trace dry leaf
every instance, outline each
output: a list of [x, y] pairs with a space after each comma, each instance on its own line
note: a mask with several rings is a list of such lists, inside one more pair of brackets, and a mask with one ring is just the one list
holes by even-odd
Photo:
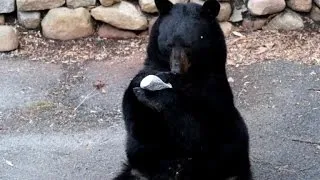
[[269, 49], [265, 47], [259, 47], [255, 52], [255, 54], [261, 54], [267, 51]]
[[227, 65], [230, 65], [235, 66], [236, 64], [234, 60], [227, 60]]
[[313, 71], [309, 74], [312, 75], [316, 75], [315, 71]]
[[266, 43], [264, 46], [268, 48], [269, 49], [270, 49], [275, 46], [275, 43], [271, 43], [273, 42], [269, 43]]
[[235, 80], [231, 77], [229, 77], [228, 80], [228, 82], [233, 83], [234, 81]]
[[5, 160], [6, 164], [13, 167], [14, 166], [12, 162], [8, 160]]
[[94, 83], [94, 87], [98, 90], [102, 89], [105, 85], [106, 84], [101, 81], [99, 79], [98, 81]]
[[236, 31], [231, 32], [236, 36], [241, 37], [246, 37], [240, 33]]

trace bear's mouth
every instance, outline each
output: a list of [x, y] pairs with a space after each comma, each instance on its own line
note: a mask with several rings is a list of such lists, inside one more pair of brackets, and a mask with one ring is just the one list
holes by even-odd
[[170, 60], [170, 68], [172, 73], [179, 74], [183, 74], [187, 72], [188, 72], [190, 66], [191, 66], [190, 62], [186, 53], [186, 50], [183, 48], [182, 48], [177, 47], [173, 48], [171, 53]]

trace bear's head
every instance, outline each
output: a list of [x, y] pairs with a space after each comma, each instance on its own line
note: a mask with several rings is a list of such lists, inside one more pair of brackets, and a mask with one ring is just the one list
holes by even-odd
[[225, 38], [216, 18], [220, 10], [220, 4], [215, 0], [208, 0], [202, 5], [191, 3], [182, 4], [182, 3], [173, 4], [168, 0], [155, 0], [156, 6], [159, 12], [159, 16], [152, 28], [149, 41], [148, 50], [148, 56], [145, 64], [153, 66], [162, 70], [167, 70], [176, 73], [208, 73], [212, 72], [217, 73], [224, 73], [225, 69], [226, 55], [227, 54], [226, 49]]

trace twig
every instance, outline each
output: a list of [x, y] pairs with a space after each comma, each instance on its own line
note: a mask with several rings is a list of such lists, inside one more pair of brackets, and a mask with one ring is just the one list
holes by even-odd
[[308, 89], [307, 90], [318, 92], [320, 92], [320, 88], [310, 88]]
[[95, 90], [102, 91], [100, 92], [104, 93], [104, 89], [103, 88], [106, 84], [102, 82], [100, 80], [96, 82], [92, 85], [96, 88], [94, 89], [88, 94], [86, 96], [79, 104], [74, 110], [75, 111], [88, 99], [92, 97], [93, 97], [98, 94], [98, 93], [91, 95]]
[[320, 105], [319, 107], [313, 108], [311, 109], [316, 110], [320, 108]]
[[93, 94], [95, 95], [90, 96], [95, 90], [96, 89], [93, 90], [88, 94], [86, 96], [78, 105], [74, 110], [75, 111], [88, 99], [98, 94], [99, 93]]
[[247, 92], [246, 87], [247, 84], [249, 84], [251, 83], [247, 81], [247, 82], [244, 83], [243, 87], [239, 93], [238, 94], [238, 98], [240, 98], [240, 96], [244, 93], [242, 92]]
[[314, 163], [314, 165], [304, 168], [300, 169], [300, 171], [306, 171], [311, 169], [315, 167], [316, 165]]
[[290, 139], [295, 142], [310, 144], [315, 145], [320, 145], [320, 142], [316, 142], [307, 140], [295, 139]]

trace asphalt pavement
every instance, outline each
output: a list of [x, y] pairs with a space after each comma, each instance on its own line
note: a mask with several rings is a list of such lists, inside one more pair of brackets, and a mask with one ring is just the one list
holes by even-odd
[[[84, 63], [64, 64], [54, 64], [31, 61], [27, 59], [0, 59], [0, 179], [4, 180], [85, 179], [111, 179], [119, 170], [121, 163], [125, 160], [124, 151], [124, 142], [125, 134], [121, 111], [121, 100], [124, 90], [132, 77], [140, 69], [143, 59], [122, 58], [105, 61], [89, 61]], [[281, 60], [275, 60], [238, 67], [228, 67], [229, 80], [233, 88], [236, 104], [248, 124], [251, 140], [251, 155], [254, 177], [258, 180], [320, 180], [320, 66], [314, 65], [307, 65]], [[104, 87], [100, 90], [96, 89], [97, 83]]]

